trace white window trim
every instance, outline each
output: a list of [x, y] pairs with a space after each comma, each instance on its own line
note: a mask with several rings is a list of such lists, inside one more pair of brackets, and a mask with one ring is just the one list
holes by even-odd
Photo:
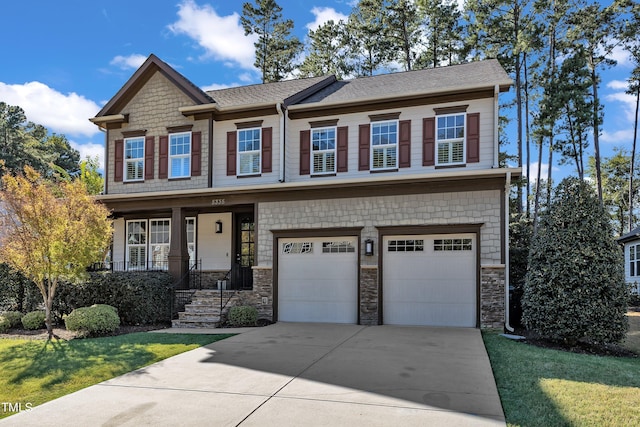
[[[148, 257], [148, 236], [149, 232], [148, 227], [148, 220], [127, 220], [125, 223], [125, 265], [125, 270], [144, 270], [147, 268], [146, 261]], [[145, 223], [145, 243], [129, 243], [129, 223]], [[131, 266], [130, 247], [144, 248], [145, 252], [145, 256], [144, 258], [145, 262], [145, 266]]]
[[187, 248], [189, 255], [189, 267], [193, 267], [197, 262], [197, 221], [196, 217], [186, 217], [185, 220], [186, 222], [193, 221], [193, 227], [194, 225], [193, 234], [193, 242], [189, 241], [189, 235], [188, 232], [186, 236], [187, 244]]
[[[311, 145], [310, 156], [311, 174], [313, 175], [336, 174], [337, 154], [337, 126], [330, 126], [326, 127], [312, 128], [311, 131], [311, 139], [310, 143]], [[334, 149], [318, 150], [314, 150], [313, 143], [313, 133], [317, 131], [325, 131], [328, 130], [333, 130], [334, 134]], [[326, 155], [332, 153], [334, 154], [333, 170], [317, 171], [315, 169], [314, 154], [322, 154], [324, 159], [323, 164], [326, 164]]]
[[[629, 245], [629, 256], [628, 260], [629, 274], [630, 277], [640, 277], [639, 265], [640, 257], [640, 244], [636, 243]], [[634, 265], [634, 270], [632, 275], [631, 266], [632, 262]], [[634, 253], [633, 260], [632, 257], [632, 249]]]
[[[248, 176], [253, 175], [260, 174], [262, 169], [262, 128], [258, 127], [253, 128], [239, 129], [238, 128], [236, 137], [237, 141], [236, 151], [237, 153], [236, 166], [237, 176]], [[256, 150], [246, 151], [240, 151], [240, 132], [252, 132], [258, 130], [259, 146], [260, 148]], [[241, 159], [243, 155], [252, 157], [256, 155], [258, 156], [258, 171], [242, 172], [241, 163]]]
[[[144, 172], [145, 154], [145, 141], [144, 137], [132, 137], [130, 138], [124, 138], [124, 144], [123, 148], [124, 152], [123, 154], [124, 160], [123, 169], [123, 178], [124, 182], [137, 182], [144, 181], [145, 171]], [[127, 151], [127, 142], [139, 141], [138, 140], [142, 142], [142, 156], [130, 159], [127, 159], [126, 155]], [[141, 170], [141, 174], [140, 178], [128, 178], [128, 166], [131, 162], [134, 164], [140, 162], [142, 165]]]
[[[370, 132], [370, 170], [375, 171], [394, 170], [398, 169], [399, 141], [399, 120], [386, 120], [382, 121], [376, 121], [371, 123]], [[396, 129], [396, 140], [394, 144], [389, 144], [374, 146], [373, 143], [373, 127], [377, 125], [381, 125], [387, 123], [395, 123]], [[382, 149], [385, 154], [385, 159], [387, 149], [393, 147], [395, 150], [395, 165], [391, 166], [381, 167], [374, 167], [374, 153], [377, 147], [378, 150]]]
[[[466, 165], [466, 140], [468, 132], [467, 125], [467, 113], [454, 113], [452, 114], [440, 115], [436, 116], [435, 130], [436, 146], [435, 145], [436, 166], [443, 166]], [[438, 137], [438, 118], [444, 118], [454, 116], [459, 116], [463, 116], [464, 124], [464, 138], [445, 139], [441, 140]], [[461, 141], [463, 150], [461, 162], [444, 162], [440, 161], [439, 150], [439, 143], [448, 143], [450, 148], [449, 151], [450, 155], [452, 152], [453, 143], [457, 142]]]
[[[180, 132], [178, 133], [173, 133], [169, 134], [169, 142], [168, 140], [169, 148], [168, 166], [169, 172], [169, 179], [183, 178], [187, 178], [191, 176], [191, 167], [192, 145], [192, 132]], [[187, 154], [171, 155], [171, 142], [173, 137], [177, 137], [187, 135], [189, 136], [189, 153]], [[189, 166], [186, 175], [173, 176], [173, 170], [172, 163], [173, 159], [188, 159]]]

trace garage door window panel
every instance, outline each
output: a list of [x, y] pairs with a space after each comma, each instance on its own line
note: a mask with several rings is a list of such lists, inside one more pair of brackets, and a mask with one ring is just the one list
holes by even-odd
[[313, 242], [284, 242], [283, 245], [283, 254], [309, 254], [313, 253]]
[[434, 251], [469, 251], [473, 250], [472, 243], [472, 239], [435, 239], [434, 242]]
[[322, 242], [322, 253], [350, 253], [355, 252], [355, 246], [351, 242], [345, 241], [335, 241], [331, 242]]
[[419, 239], [417, 240], [390, 240], [388, 243], [388, 252], [424, 252], [424, 240]]

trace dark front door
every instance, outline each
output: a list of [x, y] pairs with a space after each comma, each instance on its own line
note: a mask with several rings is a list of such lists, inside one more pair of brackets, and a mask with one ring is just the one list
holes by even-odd
[[235, 221], [235, 246], [236, 256], [233, 270], [233, 279], [232, 284], [235, 289], [252, 289], [253, 283], [253, 276], [252, 269], [255, 259], [255, 226], [253, 213], [236, 214]]

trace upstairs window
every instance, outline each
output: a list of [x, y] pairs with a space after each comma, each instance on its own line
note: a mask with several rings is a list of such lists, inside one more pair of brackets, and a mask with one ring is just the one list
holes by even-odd
[[259, 174], [260, 172], [261, 158], [261, 128], [252, 128], [250, 129], [242, 129], [237, 131], [238, 147], [238, 175], [246, 175]]
[[465, 114], [455, 114], [451, 115], [437, 116], [437, 130], [436, 134], [437, 154], [437, 158], [436, 165], [450, 165], [463, 164], [465, 161]]
[[191, 176], [191, 132], [187, 132], [183, 133], [169, 134], [169, 178], [185, 178]]
[[137, 137], [135, 138], [129, 138], [125, 139], [124, 159], [125, 177], [125, 181], [140, 181], [144, 179], [144, 137]]
[[393, 169], [397, 168], [397, 153], [398, 131], [398, 121], [394, 120], [392, 121], [387, 121], [375, 122], [371, 124], [371, 169], [376, 170]]
[[318, 128], [312, 130], [312, 174], [318, 174], [335, 173], [336, 169], [336, 127], [331, 127], [329, 128]]
[[634, 277], [640, 276], [640, 244], [635, 245], [631, 245], [629, 248], [630, 251], [629, 256], [630, 265], [629, 266], [629, 276]]

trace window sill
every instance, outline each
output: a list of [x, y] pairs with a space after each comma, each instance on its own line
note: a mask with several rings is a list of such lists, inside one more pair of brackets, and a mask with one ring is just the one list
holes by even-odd
[[462, 168], [466, 167], [466, 164], [453, 164], [451, 165], [439, 165], [435, 166], [435, 169], [445, 169], [458, 168]]
[[257, 174], [253, 174], [237, 175], [235, 176], [239, 179], [244, 178], [249, 178], [260, 177], [263, 175], [259, 173]]
[[391, 172], [398, 172], [398, 168], [395, 168], [391, 169], [380, 169], [370, 170], [370, 173], [373, 174]]
[[123, 180], [122, 183], [125, 184], [138, 184], [143, 183], [146, 181], [142, 180]]
[[338, 175], [335, 173], [325, 173], [323, 174], [314, 174], [310, 175], [311, 178], [315, 178], [330, 177], [334, 177]]
[[190, 177], [176, 177], [174, 178], [168, 178], [169, 181], [184, 181], [189, 180], [192, 178]]

